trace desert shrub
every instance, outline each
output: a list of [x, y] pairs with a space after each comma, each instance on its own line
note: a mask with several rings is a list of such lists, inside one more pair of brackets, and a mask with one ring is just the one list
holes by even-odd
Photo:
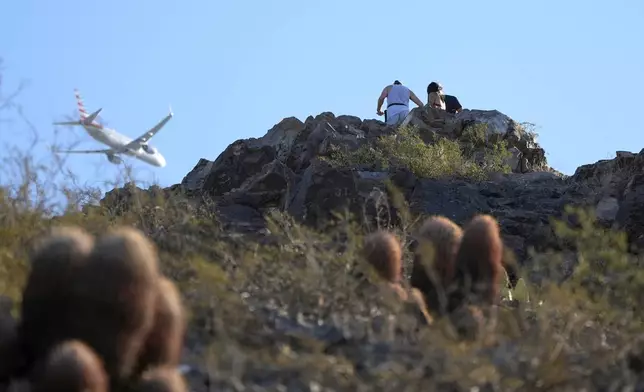
[[533, 123], [527, 122], [520, 122], [522, 123], [515, 124], [515, 126], [521, 136], [525, 135], [529, 138], [528, 139], [536, 143], [539, 137], [539, 133], [536, 131], [537, 125]]
[[349, 151], [344, 147], [332, 145], [327, 156], [322, 156], [321, 159], [326, 161], [337, 167], [366, 167], [364, 166], [370, 167], [375, 170], [386, 170], [389, 166], [389, 160], [383, 151], [376, 146], [370, 145], [363, 145], [354, 151]]
[[494, 135], [491, 139], [488, 130], [488, 124], [482, 123], [478, 123], [466, 126], [459, 138], [461, 148], [465, 156], [471, 159], [478, 156], [478, 160], [485, 171], [507, 173], [511, 170], [506, 162], [512, 156], [508, 148], [507, 141], [503, 140], [499, 135]]
[[[420, 177], [427, 178], [460, 177], [478, 179], [484, 179], [489, 172], [509, 172], [510, 168], [505, 162], [509, 155], [505, 141], [500, 141], [488, 145], [479, 134], [485, 130], [473, 129], [467, 143], [462, 143], [444, 138], [439, 138], [435, 144], [426, 144], [420, 136], [418, 128], [413, 126], [399, 127], [395, 134], [382, 136], [377, 139], [375, 143], [363, 145], [354, 151], [348, 151], [337, 147], [329, 153], [327, 160], [339, 167], [356, 166], [370, 166], [378, 170], [384, 170], [392, 166], [404, 166]], [[474, 156], [476, 151], [481, 151], [483, 155], [478, 158]]]
[[465, 152], [471, 154], [475, 149], [484, 147], [488, 144], [487, 129], [487, 124], [483, 123], [478, 123], [476, 124], [469, 125], [464, 128], [462, 133], [460, 139], [464, 144], [464, 148]]
[[626, 233], [603, 227], [597, 224], [595, 215], [593, 210], [579, 208], [567, 207], [565, 220], [553, 220], [553, 226], [559, 238], [564, 241], [573, 245], [575, 249], [576, 267], [569, 283], [583, 289], [594, 302], [605, 302], [608, 309], [619, 309], [620, 317], [624, 315], [624, 311], [634, 311], [644, 300], [644, 260], [640, 257], [629, 253]]

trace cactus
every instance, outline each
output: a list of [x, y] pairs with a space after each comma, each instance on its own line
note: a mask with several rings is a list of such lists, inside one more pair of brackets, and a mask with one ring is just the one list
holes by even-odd
[[79, 228], [64, 227], [53, 230], [37, 247], [32, 256], [32, 268], [23, 292], [20, 317], [16, 323], [0, 314], [0, 387], [6, 387], [10, 382], [16, 385], [27, 383], [33, 391], [82, 391], [97, 392], [123, 390], [186, 391], [185, 383], [175, 368], [178, 364], [186, 326], [185, 313], [178, 290], [173, 283], [160, 273], [156, 248], [140, 231], [125, 227], [113, 230], [95, 239]]

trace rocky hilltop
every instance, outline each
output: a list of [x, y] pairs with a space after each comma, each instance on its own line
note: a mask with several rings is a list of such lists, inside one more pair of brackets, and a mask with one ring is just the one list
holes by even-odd
[[[382, 138], [397, 138], [398, 130], [374, 119], [362, 120], [358, 117], [325, 112], [302, 121], [294, 117], [285, 118], [273, 127], [261, 138], [240, 139], [231, 144], [213, 161], [202, 158], [179, 184], [167, 188], [164, 192], [180, 192], [190, 199], [200, 200], [206, 197], [215, 201], [218, 215], [228, 231], [257, 234], [263, 232], [265, 212], [276, 209], [287, 212], [299, 221], [311, 226], [319, 226], [335, 213], [348, 210], [362, 222], [372, 223], [386, 215], [392, 224], [396, 223], [397, 213], [388, 184], [393, 184], [405, 197], [407, 206], [412, 213], [424, 215], [441, 214], [463, 225], [474, 213], [487, 213], [499, 218], [505, 242], [514, 249], [520, 261], [526, 258], [531, 247], [540, 250], [556, 247], [549, 218], [561, 216], [566, 205], [594, 206], [601, 222], [626, 230], [633, 244], [644, 245], [639, 217], [641, 170], [644, 157], [640, 154], [618, 152], [616, 158], [580, 166], [572, 176], [565, 176], [548, 166], [544, 150], [525, 126], [498, 111], [465, 110], [455, 115], [425, 107], [412, 109], [402, 128], [412, 127], [424, 144], [430, 146], [445, 140], [456, 142], [479, 167], [487, 169], [483, 177], [474, 178], [449, 174], [422, 177], [394, 155], [386, 166], [364, 159], [353, 162], [336, 158], [363, 154]], [[497, 168], [485, 161], [486, 154], [494, 145], [503, 147], [503, 165]], [[131, 191], [123, 188], [108, 192], [102, 203], [112, 203]]]
[[[641, 340], [641, 312], [637, 311], [644, 291], [640, 273], [644, 259], [625, 250], [623, 236], [603, 228], [625, 229], [633, 253], [643, 246], [642, 153], [617, 152], [615, 158], [579, 167], [572, 176], [565, 176], [548, 166], [544, 151], [528, 128], [497, 111], [466, 110], [454, 116], [424, 108], [412, 111], [402, 127], [392, 128], [379, 121], [322, 113], [303, 122], [293, 117], [284, 119], [260, 138], [235, 141], [214, 162], [202, 158], [181, 183], [165, 188], [140, 189], [131, 184], [108, 192], [98, 206], [57, 218], [98, 233], [115, 224], [134, 225], [159, 248], [159, 265], [164, 275], [176, 282], [191, 315], [181, 360], [192, 390], [291, 390], [295, 391], [334, 390], [447, 390], [642, 390], [644, 349], [635, 343]], [[422, 217], [437, 214], [458, 233], [475, 214], [491, 214], [499, 223], [489, 217], [484, 231], [470, 231], [463, 256], [477, 269], [495, 254], [495, 264], [514, 265], [511, 249], [525, 268], [508, 268], [508, 281], [493, 279], [503, 293], [503, 306], [495, 307], [477, 341], [468, 343], [455, 338], [471, 323], [483, 326], [482, 313], [456, 314], [453, 331], [440, 319], [427, 328], [418, 325], [417, 310], [391, 297], [392, 279], [380, 287], [363, 264], [367, 242], [363, 234], [385, 227], [392, 247], [372, 247], [371, 255], [391, 254], [389, 271], [413, 275], [416, 253], [424, 244], [413, 240]], [[599, 229], [582, 212], [568, 214], [565, 206], [590, 206], [599, 219]], [[358, 222], [338, 221], [334, 227], [324, 226], [348, 211]], [[32, 221], [26, 218], [7, 221], [12, 225]]]

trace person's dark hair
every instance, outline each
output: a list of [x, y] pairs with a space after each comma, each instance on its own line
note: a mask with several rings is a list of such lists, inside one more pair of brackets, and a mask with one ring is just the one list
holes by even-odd
[[431, 82], [428, 86], [427, 88], [427, 92], [428, 94], [432, 92], [437, 92], [439, 91], [439, 87], [438, 83], [435, 82]]
[[399, 80], [395, 80], [393, 84], [396, 85], [401, 85], [401, 82]]

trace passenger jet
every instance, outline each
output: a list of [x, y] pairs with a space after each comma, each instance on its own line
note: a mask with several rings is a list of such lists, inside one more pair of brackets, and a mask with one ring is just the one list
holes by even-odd
[[108, 161], [115, 164], [119, 164], [123, 162], [121, 154], [134, 157], [142, 161], [157, 167], [165, 167], [166, 161], [156, 148], [147, 143], [173, 116], [171, 108], [169, 114], [156, 125], [136, 139], [132, 139], [112, 129], [106, 127], [98, 122], [97, 118], [102, 109], [101, 107], [93, 113], [88, 115], [84, 107], [83, 101], [78, 90], [74, 90], [77, 102], [80, 116], [80, 120], [76, 121], [60, 122], [54, 122], [53, 125], [59, 125], [82, 126], [91, 137], [99, 142], [108, 146], [108, 149], [86, 150], [56, 150], [57, 153], [106, 154]]

